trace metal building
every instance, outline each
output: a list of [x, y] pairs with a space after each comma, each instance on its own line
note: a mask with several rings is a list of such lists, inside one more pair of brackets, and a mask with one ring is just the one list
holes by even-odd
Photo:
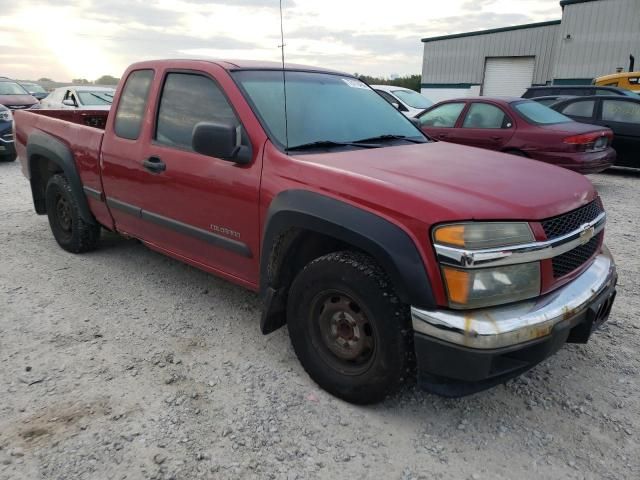
[[563, 0], [559, 2], [563, 13], [560, 20], [421, 39], [424, 45], [422, 80], [422, 92], [434, 101], [461, 96], [484, 95], [507, 95], [520, 96], [528, 86], [552, 84], [588, 84], [596, 77], [616, 72], [620, 68], [627, 68], [631, 53], [640, 59], [640, 0]]

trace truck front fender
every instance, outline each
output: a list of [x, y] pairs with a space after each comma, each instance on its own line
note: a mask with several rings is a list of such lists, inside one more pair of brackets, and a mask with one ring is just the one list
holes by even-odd
[[[78, 199], [79, 212], [83, 220], [92, 224], [96, 224], [96, 220], [91, 213], [88, 202], [83, 190], [83, 185], [76, 167], [73, 154], [69, 147], [59, 140], [52, 136], [43, 132], [37, 131], [29, 135], [26, 148], [30, 181], [35, 210], [39, 214], [46, 214], [45, 195], [46, 184], [51, 174], [62, 171]], [[41, 161], [47, 161], [44, 165]]]
[[377, 215], [333, 198], [305, 190], [289, 190], [276, 195], [268, 210], [262, 244], [261, 267], [261, 293], [264, 304], [261, 326], [264, 334], [284, 324], [283, 314], [288, 285], [283, 283], [281, 266], [291, 252], [286, 240], [287, 232], [296, 231], [314, 232], [358, 249], [372, 256], [382, 267], [389, 276], [401, 301], [407, 304], [434, 307], [435, 303], [429, 279], [421, 256], [414, 242], [402, 228]]

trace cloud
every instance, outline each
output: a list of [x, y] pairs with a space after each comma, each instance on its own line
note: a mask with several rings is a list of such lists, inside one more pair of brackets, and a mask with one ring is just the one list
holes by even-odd
[[[250, 7], [273, 8], [279, 8], [279, 0], [184, 0], [188, 3], [212, 5], [225, 5], [241, 7]], [[282, 4], [283, 8], [291, 8], [297, 6], [296, 2], [292, 0], [283, 0]]]
[[496, 0], [467, 0], [462, 5], [462, 9], [465, 10], [475, 10], [473, 11], [481, 10], [485, 7], [496, 3]]
[[[150, 2], [146, 0], [57, 0], [53, 3], [42, 0], [0, 0], [0, 74], [37, 78], [45, 76], [63, 80], [107, 74], [119, 76], [129, 63], [146, 59], [210, 55], [220, 58], [254, 58], [264, 60], [278, 60], [280, 39], [279, 0], [165, 0]], [[421, 71], [422, 53], [421, 38], [558, 18], [561, 14], [556, 0], [521, 0], [515, 3], [504, 0], [450, 0], [425, 8], [423, 0], [405, 0], [394, 8], [382, 9], [342, 0], [284, 0], [284, 26], [287, 60], [371, 75], [409, 74]]]

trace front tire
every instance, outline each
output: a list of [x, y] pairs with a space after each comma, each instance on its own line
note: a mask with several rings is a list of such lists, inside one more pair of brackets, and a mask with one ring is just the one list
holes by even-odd
[[86, 222], [81, 218], [77, 194], [73, 192], [66, 178], [62, 175], [56, 174], [51, 177], [47, 183], [45, 195], [46, 208], [50, 226], [55, 239], [62, 248], [73, 253], [87, 252], [96, 248], [99, 240], [101, 228], [97, 223], [93, 224]]
[[373, 259], [363, 254], [347, 251], [328, 254], [309, 263], [296, 277], [290, 290], [287, 308], [288, 328], [293, 347], [302, 365], [313, 380], [324, 389], [338, 397], [356, 404], [376, 403], [397, 390], [410, 375], [413, 363], [413, 349], [409, 307], [400, 302], [386, 274]]

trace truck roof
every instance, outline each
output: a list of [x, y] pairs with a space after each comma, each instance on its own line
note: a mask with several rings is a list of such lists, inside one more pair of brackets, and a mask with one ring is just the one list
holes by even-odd
[[[213, 63], [229, 71], [248, 70], [282, 70], [282, 63], [274, 61], [244, 60], [235, 59], [162, 59], [135, 63], [131, 65], [130, 69], [155, 67], [160, 66], [169, 67], [194, 65], [200, 63]], [[354, 75], [339, 71], [320, 67], [289, 63], [285, 63], [285, 70], [292, 71], [302, 71], [328, 73], [352, 77]]]

